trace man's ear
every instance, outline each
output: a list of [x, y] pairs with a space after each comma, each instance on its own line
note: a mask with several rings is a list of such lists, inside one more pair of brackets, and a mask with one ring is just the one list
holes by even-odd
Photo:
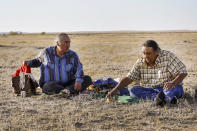
[[159, 51], [161, 50], [157, 49], [156, 51], [156, 55], [159, 55]]

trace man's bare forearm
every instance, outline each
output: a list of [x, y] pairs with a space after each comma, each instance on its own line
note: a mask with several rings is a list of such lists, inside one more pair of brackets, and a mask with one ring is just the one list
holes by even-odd
[[183, 80], [187, 75], [187, 73], [183, 73], [179, 74], [173, 81], [172, 79], [172, 83], [175, 85], [173, 86], [176, 86], [182, 82]]
[[133, 82], [133, 80], [127, 77], [123, 78], [115, 88], [111, 91], [112, 93], [113, 94], [114, 94], [119, 90], [127, 86]]

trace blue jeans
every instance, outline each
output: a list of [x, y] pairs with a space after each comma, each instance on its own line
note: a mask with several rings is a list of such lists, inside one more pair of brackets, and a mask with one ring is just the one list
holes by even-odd
[[184, 92], [183, 89], [182, 85], [179, 85], [174, 88], [169, 90], [163, 89], [163, 87], [156, 88], [144, 87], [138, 86], [131, 88], [124, 88], [120, 90], [120, 95], [125, 95], [133, 97], [142, 99], [146, 99], [155, 100], [156, 97], [159, 92], [163, 91], [165, 95], [165, 101], [168, 103], [170, 103], [174, 97], [179, 98], [181, 98]]

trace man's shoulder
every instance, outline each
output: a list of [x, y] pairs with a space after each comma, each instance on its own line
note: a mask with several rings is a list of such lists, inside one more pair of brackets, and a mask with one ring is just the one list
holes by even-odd
[[159, 56], [160, 61], [169, 61], [169, 62], [175, 59], [180, 59], [175, 55], [176, 54], [171, 51], [166, 50], [162, 50], [159, 52], [161, 52]]
[[68, 57], [76, 59], [80, 59], [79, 58], [78, 54], [74, 51], [69, 49], [69, 50], [66, 54], [65, 56]]
[[169, 56], [176, 55], [174, 53], [168, 50], [162, 50], [160, 52], [162, 57], [163, 56]]
[[49, 52], [51, 53], [55, 48], [55, 46], [48, 46], [50, 47], [45, 47], [42, 51], [50, 53]]
[[138, 58], [135, 63], [135, 66], [143, 66], [144, 64], [142, 56], [141, 58]]
[[76, 52], [70, 49], [69, 48], [69, 53], [72, 54], [78, 54]]
[[55, 53], [55, 46], [51, 46], [47, 47], [41, 50], [41, 54], [52, 55], [56, 54]]
[[51, 54], [55, 48], [56, 47], [51, 46], [50, 47], [46, 47], [41, 50], [40, 53], [42, 55], [49, 54], [50, 53]]
[[70, 56], [77, 56], [77, 53], [74, 51], [69, 49], [68, 54], [69, 52]]
[[48, 46], [50, 47], [46, 47], [45, 50], [47, 50], [51, 51], [55, 49], [55, 46]]

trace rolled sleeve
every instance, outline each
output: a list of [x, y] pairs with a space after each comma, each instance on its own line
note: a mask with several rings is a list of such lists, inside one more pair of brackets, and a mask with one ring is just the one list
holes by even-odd
[[36, 59], [33, 59], [29, 61], [30, 65], [30, 67], [38, 67], [42, 64], [41, 63], [38, 59], [34, 58]]
[[76, 78], [76, 82], [81, 82], [82, 84], [83, 80], [82, 78], [81, 78]]
[[41, 65], [44, 60], [45, 52], [45, 50], [42, 50], [38, 55], [37, 57], [31, 60], [29, 60], [30, 66], [31, 67], [39, 67]]

